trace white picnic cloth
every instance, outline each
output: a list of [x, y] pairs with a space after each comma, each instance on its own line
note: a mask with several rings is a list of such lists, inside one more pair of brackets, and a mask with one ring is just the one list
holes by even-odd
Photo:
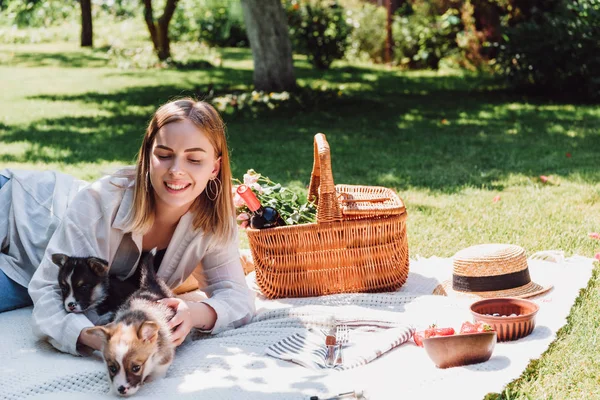
[[[397, 292], [374, 294], [343, 294], [313, 298], [269, 300], [257, 296], [257, 314], [251, 323], [241, 328], [187, 342], [178, 348], [175, 359], [165, 378], [145, 385], [135, 396], [146, 399], [267, 399], [308, 399], [314, 395], [324, 397], [353, 390], [364, 390], [369, 399], [408, 399], [444, 397], [481, 400], [488, 392], [501, 392], [506, 384], [519, 377], [531, 359], [539, 357], [554, 339], [558, 329], [566, 323], [566, 318], [581, 288], [585, 288], [593, 270], [593, 259], [576, 256], [565, 259], [554, 257], [552, 261], [530, 260], [531, 278], [540, 283], [552, 282], [555, 289], [535, 300], [540, 306], [535, 330], [528, 337], [514, 342], [498, 343], [490, 360], [484, 363], [448, 369], [437, 369], [422, 349], [409, 342], [396, 348], [364, 366], [343, 371], [314, 370], [265, 355], [267, 347], [293, 334], [326, 327], [332, 318], [355, 318], [363, 316], [379, 320], [394, 316], [403, 322], [409, 322], [420, 330], [432, 323], [459, 327], [461, 322], [471, 318], [468, 309], [469, 301], [429, 295], [435, 286], [450, 276], [452, 269], [451, 259], [442, 258], [412, 259], [407, 283]], [[30, 326], [31, 308], [0, 314], [0, 399], [78, 399], [115, 398], [109, 394], [105, 366], [99, 358], [80, 358], [58, 352], [49, 345], [34, 338]]]

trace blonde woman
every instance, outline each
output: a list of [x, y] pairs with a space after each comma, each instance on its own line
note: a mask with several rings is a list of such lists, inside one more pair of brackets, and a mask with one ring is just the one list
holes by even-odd
[[105, 177], [79, 190], [69, 203], [58, 227], [47, 244], [43, 257], [28, 286], [29, 295], [33, 301], [33, 331], [62, 351], [78, 355], [101, 347], [100, 338], [87, 332], [94, 324], [92, 315], [68, 313], [64, 310], [57, 280], [58, 268], [51, 260], [51, 254], [58, 253], [81, 257], [94, 256], [110, 261], [110, 273], [124, 279], [132, 278], [141, 253], [157, 248], [156, 267], [158, 275], [173, 289], [192, 275], [207, 283], [203, 289], [209, 298], [195, 303], [174, 298], [164, 301], [177, 312], [170, 322], [174, 344], [181, 344], [192, 328], [214, 333], [248, 323], [254, 312], [253, 296], [246, 285], [237, 247], [237, 230], [231, 194], [231, 173], [223, 122], [215, 109], [208, 104], [190, 99], [182, 99], [165, 104], [156, 111], [148, 127], [140, 149], [136, 166]]

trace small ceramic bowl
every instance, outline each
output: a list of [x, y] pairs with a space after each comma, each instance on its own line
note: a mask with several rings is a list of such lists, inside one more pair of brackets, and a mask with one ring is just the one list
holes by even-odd
[[478, 301], [472, 304], [470, 308], [475, 322], [480, 321], [489, 325], [498, 333], [498, 341], [508, 341], [520, 339], [530, 334], [535, 329], [535, 317], [539, 309], [537, 304], [529, 300], [516, 298], [492, 298]]
[[487, 361], [491, 357], [497, 340], [496, 332], [482, 332], [484, 333], [461, 334], [457, 334], [449, 336], [439, 336], [423, 339], [423, 344], [427, 353], [436, 366], [440, 368], [446, 368], [479, 363]]

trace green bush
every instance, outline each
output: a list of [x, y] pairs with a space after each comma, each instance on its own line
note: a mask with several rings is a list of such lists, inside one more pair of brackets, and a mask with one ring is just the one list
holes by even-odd
[[[81, 9], [77, 0], [12, 0], [3, 2], [4, 8], [0, 8], [0, 26], [15, 27], [22, 30], [26, 28], [39, 28], [62, 27], [66, 30], [72, 29], [72, 25], [81, 26]], [[92, 0], [92, 16], [95, 30], [101, 25], [112, 22], [116, 19], [121, 21], [132, 18], [143, 18], [143, 7], [139, 0]], [[59, 35], [54, 34], [57, 41], [62, 37], [69, 37], [71, 32], [65, 32]], [[39, 36], [46, 37], [51, 36], [45, 32], [39, 32]], [[2, 42], [7, 43], [8, 39], [0, 38]], [[19, 33], [20, 36], [25, 37], [27, 33]], [[36, 42], [35, 39], [29, 42]]]
[[457, 53], [458, 49], [456, 39], [458, 33], [463, 29], [458, 10], [450, 8], [443, 15], [431, 15], [426, 8], [428, 4], [421, 4], [424, 9], [415, 7], [413, 15], [407, 16], [395, 16], [392, 28], [394, 43], [394, 58], [396, 64], [415, 69], [424, 68], [437, 69], [441, 59]]
[[550, 11], [539, 12], [527, 20], [505, 30], [505, 41], [501, 44], [497, 62], [498, 70], [516, 87], [552, 95], [572, 95], [595, 100], [600, 99], [600, 56], [598, 52], [598, 43], [600, 43], [600, 3], [596, 0], [566, 0]]
[[176, 41], [198, 41], [200, 36], [200, 29], [198, 25], [198, 21], [202, 12], [203, 8], [190, 0], [180, 0], [177, 5], [175, 12], [169, 26], [169, 35], [171, 40]]
[[138, 18], [143, 17], [143, 2], [136, 0], [92, 0], [92, 4], [93, 3], [101, 6], [103, 12], [108, 15], [112, 15], [117, 18], [121, 19], [134, 18]]
[[214, 1], [207, 1], [203, 9], [203, 13], [198, 21], [200, 28], [200, 39], [210, 45], [221, 47], [248, 47], [248, 39], [246, 33], [240, 1], [229, 1], [229, 4], [223, 5], [222, 1], [212, 0]]
[[347, 14], [347, 21], [353, 28], [350, 37], [348, 47], [346, 51], [346, 58], [350, 60], [382, 62], [383, 58], [383, 52], [385, 48], [386, 34], [385, 30], [387, 15], [385, 8], [376, 6], [368, 3], [364, 3], [354, 9], [348, 9]]
[[53, 0], [47, 0], [43, 1], [37, 0], [24, 0], [22, 1], [12, 1], [7, 3], [6, 8], [1, 11], [0, 16], [0, 25], [9, 26], [17, 26], [18, 28], [33, 27], [48, 27], [57, 25], [66, 21], [72, 21], [79, 17], [80, 13], [77, 1]]
[[[47, 1], [40, 11], [41, 2], [34, 7], [28, 9], [29, 17], [25, 17], [26, 12], [19, 8], [19, 4], [26, 4], [21, 0], [13, 0], [5, 4], [8, 7], [0, 12], [0, 43], [7, 44], [45, 43], [67, 42], [80, 43], [81, 25], [80, 8], [77, 1]], [[94, 44], [96, 48], [111, 47], [114, 43], [149, 41], [149, 35], [143, 17], [143, 5], [137, 0], [92, 0], [92, 12], [94, 35]], [[60, 14], [55, 10], [63, 10]], [[17, 21], [21, 21], [20, 28]]]
[[183, 0], [179, 2], [170, 27], [170, 33], [173, 40], [180, 41], [199, 40], [211, 46], [222, 47], [248, 47], [249, 42], [247, 38], [240, 0], [221, 1], [217, 0], [205, 0], [201, 1], [191, 0]]
[[346, 21], [346, 13], [344, 8], [335, 1], [323, 0], [283, 0], [283, 4], [287, 14], [289, 30], [294, 50], [307, 55], [312, 64], [319, 69], [328, 69], [334, 60], [344, 57], [352, 27]]

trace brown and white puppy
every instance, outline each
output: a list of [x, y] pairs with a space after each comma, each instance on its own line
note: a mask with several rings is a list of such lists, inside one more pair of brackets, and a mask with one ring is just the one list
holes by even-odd
[[52, 260], [59, 268], [58, 281], [65, 310], [72, 313], [82, 313], [95, 310], [99, 317], [98, 323], [105, 323], [110, 322], [119, 306], [139, 287], [113, 276], [109, 276], [109, 265], [107, 261], [96, 257], [72, 257], [58, 253], [52, 255]]
[[123, 396], [129, 396], [137, 392], [142, 384], [148, 381], [164, 377], [173, 360], [175, 351], [175, 347], [171, 339], [171, 333], [168, 322], [174, 314], [174, 310], [156, 301], [161, 299], [175, 296], [162, 280], [156, 276], [153, 268], [154, 262], [154, 254], [149, 254], [140, 264], [141, 272], [140, 289], [133, 293], [119, 309], [116, 314], [113, 322], [105, 326], [98, 326], [90, 329], [90, 333], [100, 336], [104, 341], [102, 352], [105, 360], [111, 385], [116, 394]]

